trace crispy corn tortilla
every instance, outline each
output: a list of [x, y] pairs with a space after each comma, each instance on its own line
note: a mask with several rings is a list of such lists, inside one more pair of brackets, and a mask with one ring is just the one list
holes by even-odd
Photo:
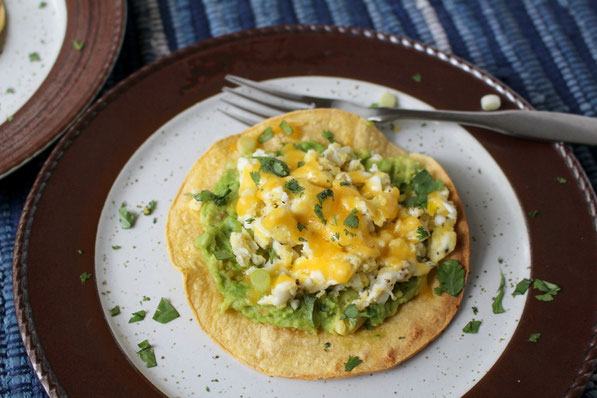
[[[239, 137], [245, 135], [256, 137], [268, 126], [277, 126], [285, 119], [301, 136], [327, 144], [321, 133], [324, 129], [332, 131], [337, 142], [356, 148], [367, 148], [386, 157], [408, 153], [387, 140], [385, 136], [370, 123], [356, 115], [332, 108], [293, 112], [266, 120], [237, 135], [225, 138], [215, 143], [194, 165], [184, 181], [170, 209], [166, 230], [168, 251], [174, 267], [182, 273], [187, 299], [202, 329], [223, 348], [246, 365], [271, 376], [307, 379], [338, 378], [379, 371], [392, 367], [414, 355], [440, 334], [452, 319], [460, 305], [463, 293], [456, 298], [447, 294], [435, 295], [432, 289], [439, 284], [432, 270], [417, 297], [400, 306], [397, 313], [372, 330], [361, 328], [353, 334], [345, 336], [333, 335], [326, 332], [312, 333], [255, 322], [232, 309], [220, 314], [219, 307], [223, 299], [203, 260], [200, 250], [194, 247], [194, 238], [202, 233], [198, 211], [190, 211], [188, 205], [191, 198], [184, 196], [185, 192], [213, 189], [227, 165], [234, 161], [241, 155], [235, 145]], [[430, 157], [420, 154], [411, 154], [433, 177], [442, 181], [450, 191], [450, 198], [457, 206], [458, 220], [454, 228], [458, 238], [456, 249], [448, 258], [456, 259], [465, 267], [467, 276], [469, 268], [469, 232], [461, 202], [453, 184], [441, 166]], [[279, 149], [282, 140], [289, 139], [284, 134], [278, 134], [264, 144], [265, 151]], [[345, 371], [344, 365], [351, 354], [364, 361], [350, 372]], [[326, 353], [323, 346], [327, 343], [331, 343]]]

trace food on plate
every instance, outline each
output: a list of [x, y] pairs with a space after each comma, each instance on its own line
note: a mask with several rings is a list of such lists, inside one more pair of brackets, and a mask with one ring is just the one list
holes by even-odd
[[410, 154], [390, 143], [374, 125], [361, 117], [340, 110], [316, 109], [289, 113], [263, 121], [240, 134], [217, 141], [193, 166], [171, 205], [166, 231], [170, 260], [181, 273], [188, 301], [204, 331], [226, 350], [246, 364], [268, 375], [308, 379], [343, 377], [388, 369], [412, 356], [440, 334], [458, 310], [469, 265], [469, 236], [462, 205], [451, 180], [438, 163], [426, 155]]

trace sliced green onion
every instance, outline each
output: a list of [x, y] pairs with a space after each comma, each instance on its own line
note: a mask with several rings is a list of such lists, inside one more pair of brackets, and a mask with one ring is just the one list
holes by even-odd
[[250, 274], [250, 280], [255, 290], [263, 293], [268, 292], [270, 288], [271, 280], [270, 275], [268, 271], [264, 269], [257, 269]]

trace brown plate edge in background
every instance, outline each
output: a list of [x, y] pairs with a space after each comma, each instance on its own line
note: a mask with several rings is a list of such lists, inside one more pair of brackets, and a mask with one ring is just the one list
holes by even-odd
[[[33, 95], [13, 116], [12, 121], [0, 124], [0, 140], [3, 144], [0, 150], [0, 178], [4, 177], [22, 166], [57, 140], [76, 120], [91, 103], [102, 88], [114, 65], [121, 47], [124, 37], [127, 9], [125, 0], [101, 1], [66, 1], [67, 15], [67, 25], [64, 40], [57, 58], [47, 77]], [[85, 43], [81, 50], [76, 50], [73, 45], [74, 40]]]
[[[28, 297], [27, 263], [28, 245], [37, 204], [42, 196], [44, 188], [63, 153], [78, 135], [108, 103], [112, 101], [134, 84], [153, 72], [195, 53], [240, 39], [247, 39], [253, 37], [264, 37], [274, 34], [303, 34], [307, 33], [330, 34], [338, 34], [388, 42], [403, 47], [416, 50], [437, 58], [472, 75], [493, 87], [519, 107], [528, 109], [529, 105], [510, 89], [490, 76], [456, 57], [410, 40], [391, 35], [353, 28], [308, 25], [306, 26], [280, 26], [241, 32], [205, 41], [179, 51], [166, 58], [140, 70], [119, 84], [88, 110], [82, 119], [74, 126], [69, 131], [57, 146], [41, 171], [28, 198], [19, 225], [16, 242], [13, 266], [15, 301], [20, 330], [28, 353], [40, 380], [49, 393], [62, 395], [64, 392], [46, 360], [36, 334], [31, 315], [31, 309]], [[580, 395], [594, 369], [597, 356], [597, 348], [595, 342], [597, 330], [593, 328], [592, 339], [587, 346], [585, 360], [579, 365], [578, 372], [566, 394], [567, 398]], [[586, 176], [569, 150], [563, 144], [554, 144], [555, 148], [565, 160], [584, 194], [594, 220], [596, 200]]]

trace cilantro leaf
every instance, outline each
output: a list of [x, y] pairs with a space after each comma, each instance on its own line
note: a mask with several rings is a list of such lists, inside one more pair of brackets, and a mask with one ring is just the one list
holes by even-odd
[[270, 125], [270, 127], [268, 127], [258, 136], [257, 141], [260, 143], [264, 143], [274, 137], [273, 129]]
[[346, 372], [350, 372], [352, 370], [361, 363], [363, 362], [358, 356], [354, 356], [350, 355], [349, 356], [348, 362], [344, 363], [345, 369]]
[[557, 177], [555, 178], [557, 182], [561, 184], [564, 184], [568, 181], [565, 178], [561, 177]]
[[532, 333], [529, 337], [528, 341], [530, 342], [537, 343], [541, 336], [541, 333]]
[[340, 181], [340, 186], [351, 186], [351, 183], [343, 181], [341, 183]]
[[291, 135], [293, 132], [293, 130], [291, 126], [284, 120], [283, 119], [279, 126], [287, 135]]
[[257, 187], [260, 181], [260, 175], [259, 171], [254, 171], [249, 173], [252, 179]]
[[293, 145], [295, 149], [298, 149], [304, 152], [308, 152], [308, 151], [313, 149], [320, 153], [324, 151], [326, 147], [323, 145], [315, 141], [311, 140], [309, 141], [303, 141], [299, 143], [294, 143]]
[[136, 213], [127, 211], [126, 208], [122, 207], [119, 210], [119, 220], [123, 229], [130, 229], [134, 224], [136, 217]]
[[420, 83], [422, 80], [422, 75], [419, 73], [417, 73], [411, 76], [411, 77], [415, 82]]
[[335, 141], [332, 132], [328, 130], [324, 130], [322, 133], [322, 136], [327, 139], [330, 143], [334, 143]]
[[120, 314], [120, 307], [117, 305], [109, 310], [110, 315], [113, 317]]
[[305, 162], [303, 161], [299, 161], [297, 165], [297, 168], [299, 168], [305, 165]]
[[299, 185], [296, 179], [292, 179], [285, 182], [285, 188], [289, 191], [300, 195], [301, 197], [303, 194], [303, 192], [305, 188]]
[[416, 231], [418, 240], [421, 241], [422, 241], [429, 237], [429, 233], [421, 226], [419, 226]]
[[37, 52], [32, 52], [34, 53], [29, 53], [29, 58], [30, 62], [38, 62], [42, 60]]
[[498, 293], [494, 299], [492, 304], [493, 314], [497, 314], [505, 312], [505, 311], [502, 305], [502, 301], [504, 296], [505, 290], [505, 278], [502, 272], [500, 271], [501, 278], [500, 279], [500, 283], [497, 291]]
[[113, 250], [117, 250], [121, 248], [121, 246], [117, 245], [113, 245], [112, 248]]
[[8, 94], [13, 94], [15, 93], [15, 89], [13, 88], [7, 88], [5, 93]]
[[73, 43], [73, 46], [76, 51], [81, 51], [84, 47], [86, 42], [82, 41], [73, 40], [72, 45]]
[[331, 345], [331, 343], [327, 342], [324, 345], [324, 351], [327, 352]]
[[546, 294], [536, 295], [535, 297], [537, 300], [546, 302], [553, 301], [554, 297], [553, 299], [554, 296], [548, 293], [544, 293]]
[[465, 277], [466, 273], [464, 267], [456, 260], [447, 260], [437, 266], [437, 278], [440, 282], [439, 286], [434, 289], [434, 291], [437, 295], [441, 295], [444, 292], [456, 297], [464, 288]]
[[262, 164], [260, 169], [267, 173], [273, 174], [279, 177], [285, 177], [290, 174], [290, 170], [287, 164], [281, 160], [271, 157], [264, 157], [254, 156], [253, 158], [258, 160]]
[[155, 208], [157, 203], [155, 200], [151, 200], [143, 210], [143, 214], [147, 216], [148, 215], [152, 214]]
[[358, 212], [355, 208], [347, 217], [344, 221], [343, 223], [346, 227], [354, 229], [358, 229], [359, 225], [359, 218], [357, 214]]
[[129, 320], [128, 323], [132, 323], [137, 322], [144, 320], [144, 319], [146, 315], [146, 311], [142, 310], [141, 310], [132, 314], [132, 316]]
[[416, 196], [409, 196], [403, 203], [406, 207], [420, 207], [425, 208], [427, 205], [427, 197], [429, 193], [440, 190], [444, 187], [442, 182], [433, 178], [426, 169], [421, 169], [414, 177], [411, 183], [411, 187]]
[[532, 210], [528, 212], [528, 216], [533, 219], [537, 217], [539, 214], [540, 213], [539, 210]]
[[483, 321], [477, 321], [473, 319], [473, 320], [468, 323], [462, 330], [465, 333], [471, 334], [475, 334], [477, 333], [482, 322]]
[[327, 220], [323, 217], [322, 209], [321, 205], [317, 204], [314, 207], [314, 211], [320, 220], [324, 225], [327, 224]]
[[530, 279], [524, 278], [517, 284], [513, 293], [512, 292], [512, 296], [520, 295], [524, 295], [534, 280]]
[[224, 206], [227, 202], [227, 196], [232, 192], [230, 188], [228, 188], [225, 193], [221, 195], [217, 195], [212, 192], [208, 190], [204, 190], [197, 194], [187, 193], [184, 195], [193, 197], [197, 201], [201, 201], [205, 202], [212, 201], [218, 206]]
[[180, 316], [176, 309], [175, 309], [167, 299], [161, 298], [158, 306], [152, 318], [154, 320], [160, 323], [165, 324]]
[[232, 254], [228, 252], [224, 251], [215, 251], [213, 253], [217, 260], [222, 260], [234, 258], [236, 257]]
[[307, 227], [301, 223], [299, 222], [297, 222], [297, 227], [299, 231], [300, 232], [301, 232], [306, 229], [307, 229]]
[[308, 241], [304, 238], [300, 237], [297, 239], [301, 242], [306, 242]]
[[156, 360], [154, 351], [148, 341], [149, 340], [145, 340], [137, 345], [141, 350], [137, 352], [141, 360], [145, 363], [147, 368], [151, 368], [157, 366], [157, 362]]
[[478, 309], [475, 305], [474, 307], [473, 305], [472, 310], [475, 315], [478, 314]]
[[332, 190], [330, 189], [325, 189], [316, 195], [319, 202], [319, 204], [321, 204], [329, 197], [334, 198], [334, 194]]
[[89, 280], [92, 276], [92, 274], [85, 272], [83, 272], [80, 276], [80, 278], [81, 284], [85, 284], [87, 280]]
[[532, 287], [540, 291], [553, 295], [557, 294], [560, 290], [560, 288], [558, 285], [539, 279], [535, 279]]

